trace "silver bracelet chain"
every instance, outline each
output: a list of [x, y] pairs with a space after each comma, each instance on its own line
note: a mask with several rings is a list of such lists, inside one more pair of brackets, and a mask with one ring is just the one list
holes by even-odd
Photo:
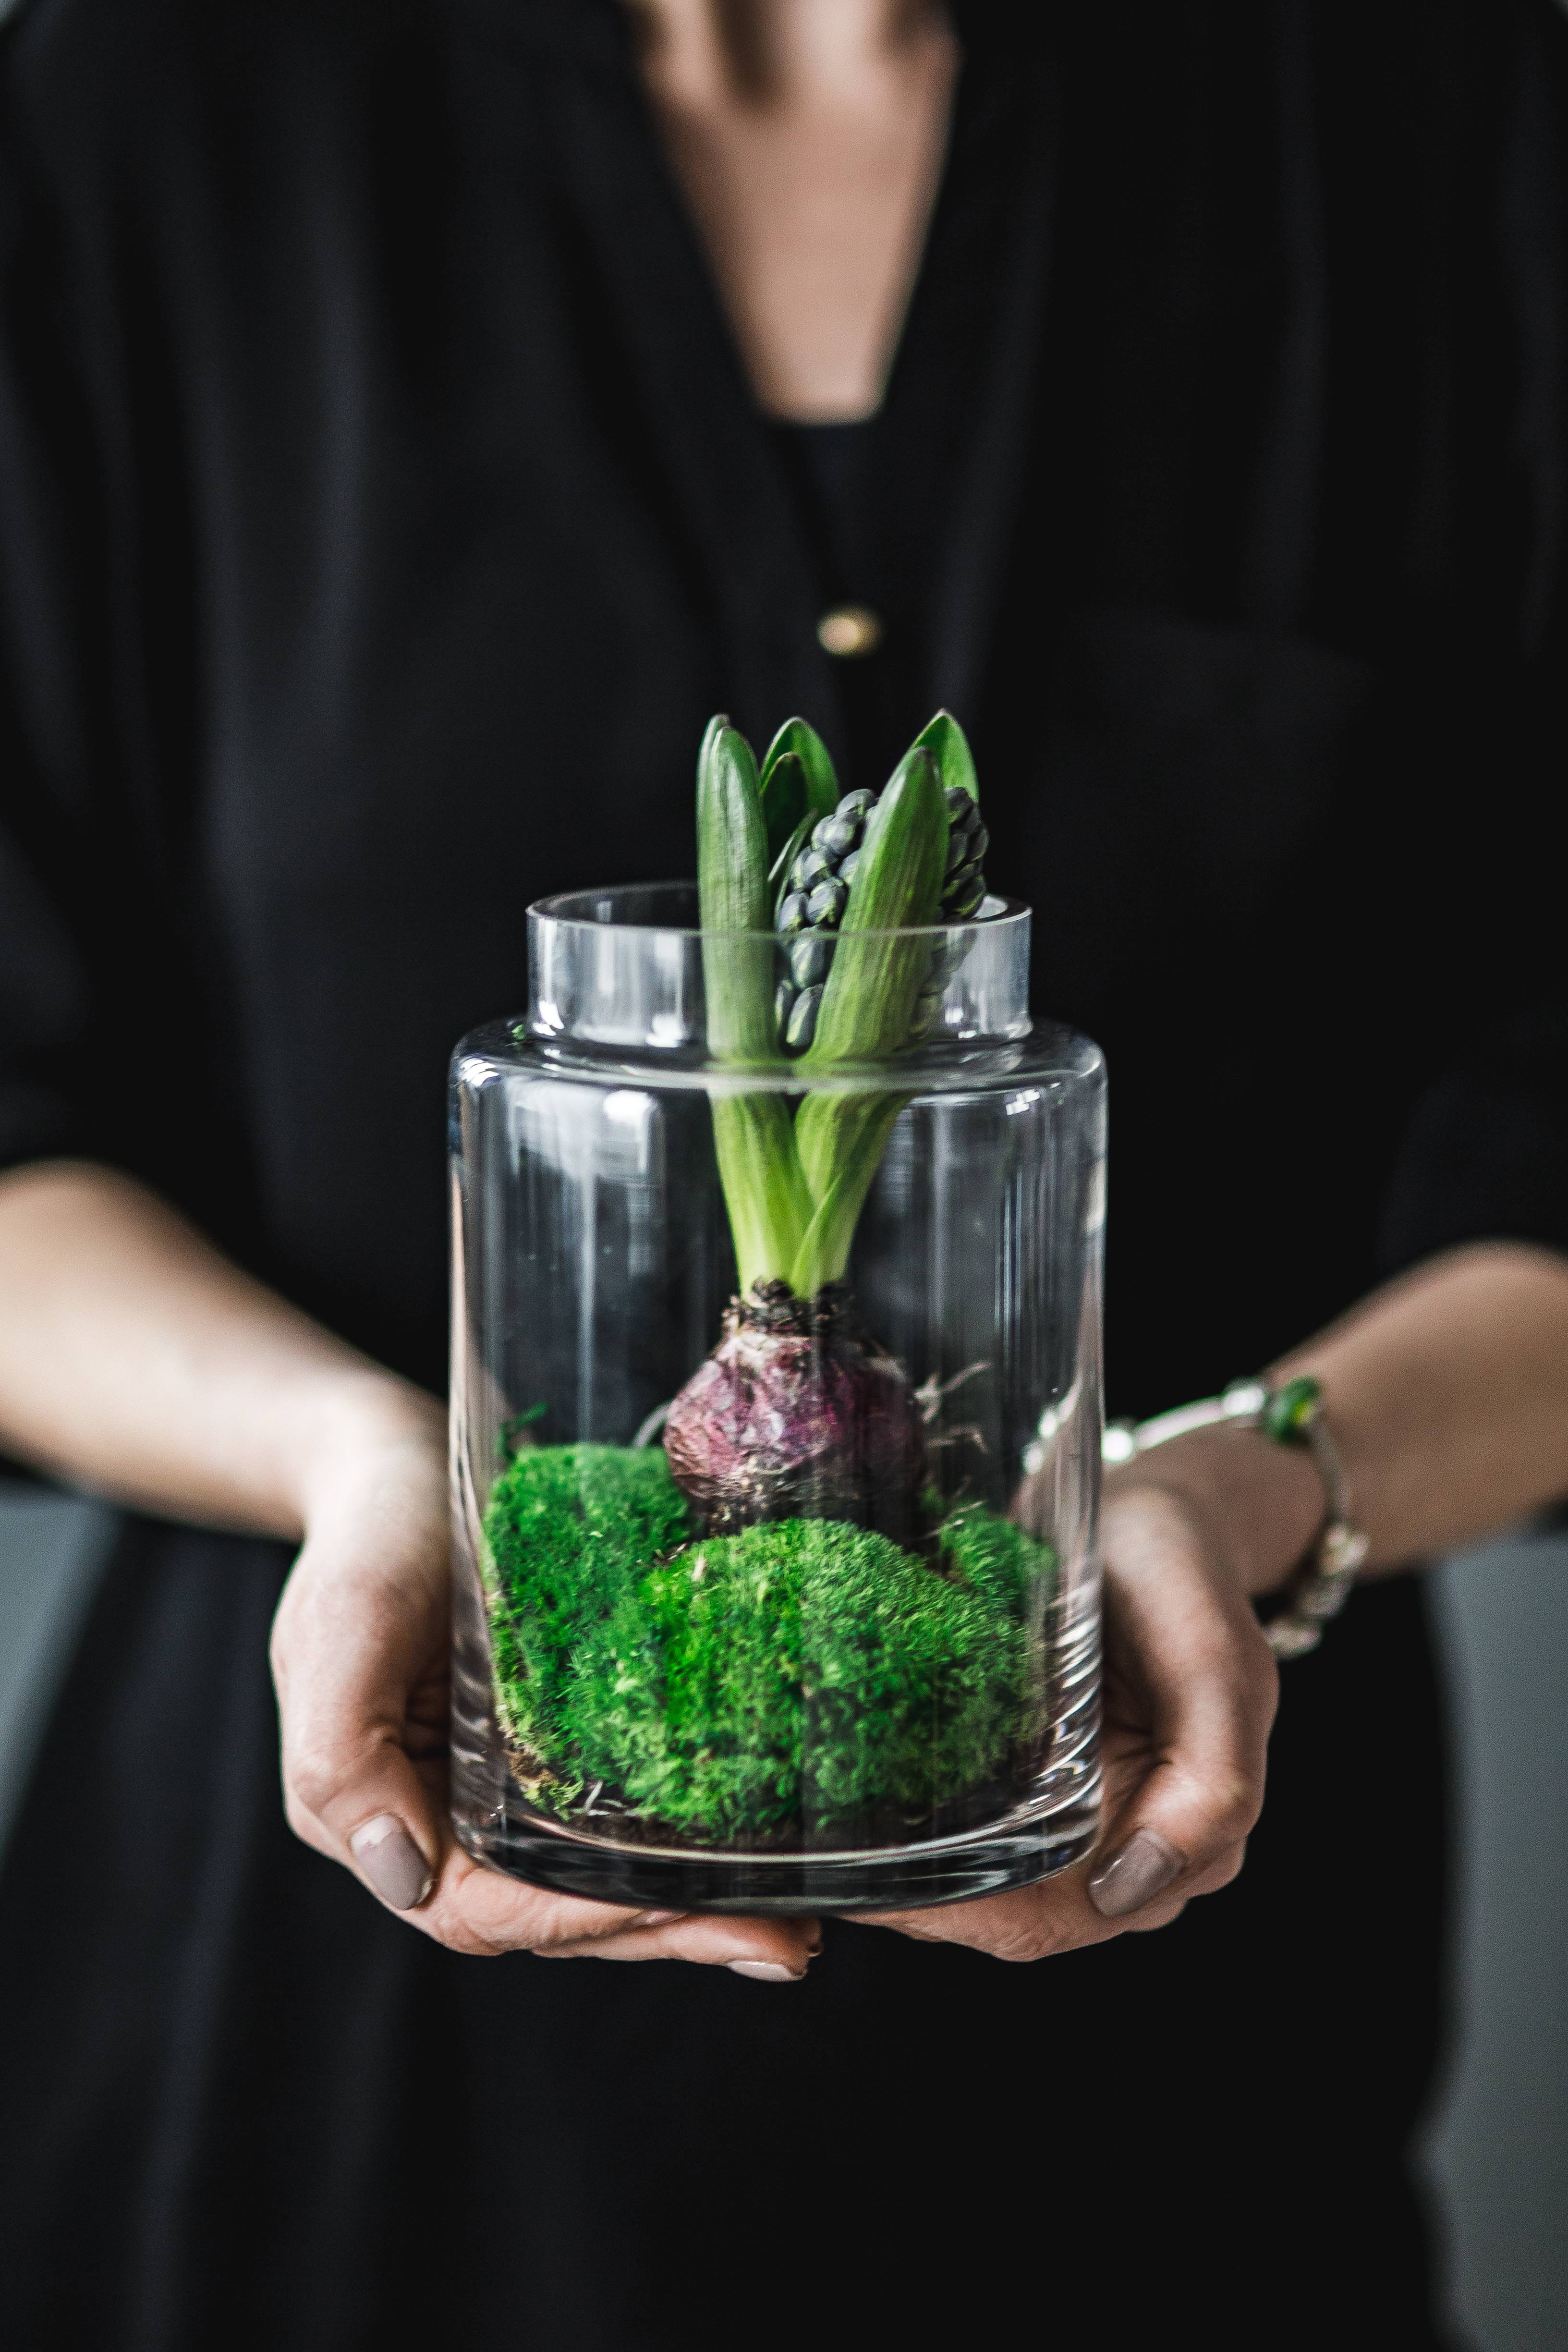
[[1279, 1444], [1309, 1447], [1324, 1485], [1328, 1508], [1324, 1524], [1286, 1591], [1280, 1610], [1266, 1621], [1263, 1629], [1274, 1655], [1281, 1660], [1302, 1656], [1319, 1645], [1326, 1623], [1343, 1608], [1369, 1549], [1368, 1538], [1354, 1522], [1349, 1491], [1338, 1449], [1323, 1415], [1320, 1383], [1302, 1374], [1273, 1389], [1256, 1380], [1235, 1382], [1221, 1396], [1202, 1400], [1137, 1423], [1123, 1420], [1106, 1425], [1102, 1458], [1109, 1465], [1127, 1464], [1160, 1445], [1200, 1429], [1222, 1425], [1260, 1432]]

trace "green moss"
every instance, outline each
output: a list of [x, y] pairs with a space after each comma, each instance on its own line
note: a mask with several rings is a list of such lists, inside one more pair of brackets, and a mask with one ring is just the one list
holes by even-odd
[[485, 1521], [486, 1583], [498, 1698], [503, 1725], [516, 1741], [549, 1765], [566, 1761], [560, 1709], [571, 1688], [573, 1653], [636, 1584], [651, 1559], [689, 1539], [693, 1522], [671, 1479], [662, 1450], [580, 1445], [521, 1449], [493, 1488]]
[[1003, 1769], [1026, 1717], [1027, 1596], [1052, 1556], [1010, 1523], [973, 1506], [950, 1520], [936, 1563], [909, 1555], [884, 1538], [840, 1522], [789, 1520], [698, 1542], [660, 1451], [577, 1447], [525, 1450], [497, 1484], [486, 1518], [490, 1595], [501, 1717], [515, 1739], [549, 1769], [539, 1794], [565, 1811], [594, 1783], [631, 1811], [693, 1838], [722, 1844], [802, 1834], [809, 1843], [885, 1834], [894, 1817], [917, 1822], [984, 1785]]

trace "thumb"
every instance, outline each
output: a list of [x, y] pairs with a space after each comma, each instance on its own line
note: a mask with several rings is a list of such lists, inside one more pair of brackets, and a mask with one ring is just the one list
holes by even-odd
[[352, 1868], [377, 1897], [400, 1912], [416, 1907], [431, 1892], [451, 1841], [434, 1768], [417, 1766], [407, 1751], [415, 1701], [422, 1720], [444, 1714], [445, 1697], [440, 1636], [432, 1641], [430, 1595], [394, 1587], [377, 1576], [322, 1575], [303, 1553], [278, 1611], [272, 1652], [279, 1702], [284, 1800], [289, 1824], [308, 1844]]
[[1107, 1517], [1107, 1625], [1118, 1670], [1139, 1689], [1148, 1727], [1148, 1769], [1108, 1827], [1103, 1852], [1086, 1884], [1090, 1899], [1103, 1917], [1122, 1919], [1179, 1882], [1182, 1895], [1205, 1892], [1233, 1876], [1263, 1800], [1267, 1747], [1277, 1694], [1277, 1676], [1266, 1641], [1244, 1595], [1206, 1559], [1202, 1539], [1180, 1508], [1161, 1495]]

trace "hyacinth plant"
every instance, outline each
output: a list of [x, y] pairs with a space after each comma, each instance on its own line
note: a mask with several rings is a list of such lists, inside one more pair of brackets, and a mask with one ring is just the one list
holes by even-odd
[[957, 1826], [986, 1806], [1030, 1738], [1029, 1595], [1055, 1572], [1049, 1548], [976, 1499], [939, 1496], [928, 1456], [930, 1398], [861, 1326], [845, 1278], [857, 1223], [900, 1109], [897, 1062], [932, 1029], [956, 948], [940, 929], [983, 911], [985, 841], [968, 745], [946, 712], [925, 729], [882, 792], [840, 794], [826, 746], [800, 719], [782, 728], [762, 763], [723, 718], [709, 724], [698, 762], [698, 871], [716, 1152], [739, 1278], [719, 1342], [669, 1407], [660, 1444], [517, 1446], [490, 1492], [483, 1547], [498, 1715], [518, 1785], [541, 1808], [612, 1835], [722, 1847], [871, 1843]]
[[[925, 1464], [924, 1419], [904, 1370], [861, 1331], [843, 1280], [859, 1217], [906, 1096], [888, 1087], [888, 1065], [930, 1028], [946, 975], [946, 946], [927, 934], [946, 915], [975, 914], [985, 898], [975, 765], [958, 722], [943, 711], [919, 735], [881, 793], [840, 795], [827, 747], [803, 719], [787, 722], [758, 769], [747, 740], [722, 717], [709, 723], [698, 762], [698, 881], [710, 1050], [717, 1062], [777, 1073], [782, 1053], [802, 1091], [797, 1103], [779, 1090], [716, 1092], [712, 1104], [716, 1154], [740, 1277], [721, 1342], [672, 1405], [664, 1437], [673, 1475], [707, 1528], [717, 1533], [804, 1510], [915, 1539]], [[778, 982], [780, 938], [789, 976]]]

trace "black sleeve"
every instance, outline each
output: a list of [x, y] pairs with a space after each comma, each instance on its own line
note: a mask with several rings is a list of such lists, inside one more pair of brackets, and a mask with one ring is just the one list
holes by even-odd
[[103, 730], [108, 713], [103, 608], [110, 560], [94, 488], [95, 462], [63, 315], [67, 238], [28, 169], [29, 126], [17, 94], [16, 28], [0, 40], [0, 1163], [98, 1148], [86, 1064], [97, 1017], [95, 977], [83, 936], [82, 883], [95, 861], [93, 812], [109, 782]]
[[1379, 1255], [1387, 1273], [1470, 1240], [1515, 1239], [1568, 1252], [1568, 953], [1564, 953], [1563, 812], [1568, 801], [1568, 20], [1550, 0], [1525, 0], [1506, 13], [1508, 64], [1495, 113], [1497, 138], [1482, 201], [1456, 225], [1455, 382], [1471, 386], [1472, 444], [1459, 450], [1456, 504], [1470, 520], [1467, 562], [1474, 647], [1500, 639], [1494, 706], [1477, 731], [1471, 804], [1437, 814], [1476, 860], [1451, 899], [1463, 921], [1467, 889], [1496, 898], [1497, 966], [1514, 974], [1511, 993], [1456, 1041], [1454, 1056], [1416, 1101], [1385, 1201]]
[[[169, 776], [148, 722], [147, 617], [169, 594], [144, 558], [149, 494], [143, 429], [123, 358], [139, 333], [132, 283], [112, 259], [127, 225], [116, 216], [112, 156], [92, 160], [93, 123], [71, 121], [74, 61], [60, 59], [59, 9], [26, 7], [0, 31], [0, 1166], [62, 1153], [106, 1160], [146, 1172], [148, 1116], [137, 1108], [168, 1024], [151, 1003], [169, 905], [162, 849]], [[78, 42], [92, 28], [67, 25]]]

